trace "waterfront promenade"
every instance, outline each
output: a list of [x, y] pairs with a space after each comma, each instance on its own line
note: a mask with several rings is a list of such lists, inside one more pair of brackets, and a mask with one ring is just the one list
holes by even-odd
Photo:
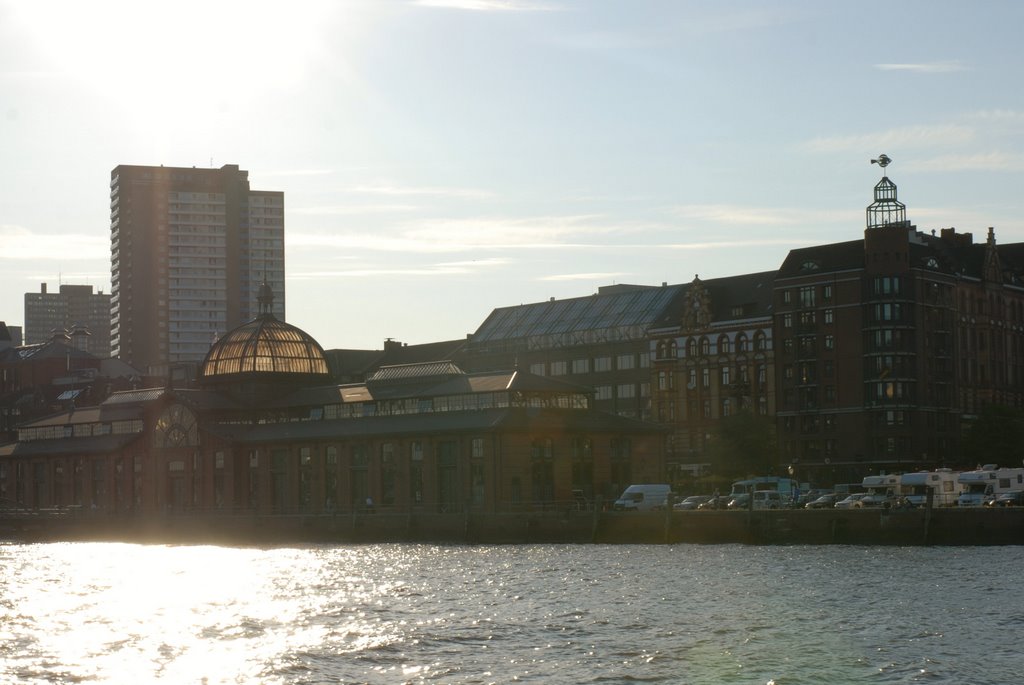
[[468, 512], [450, 514], [356, 513], [331, 516], [170, 514], [157, 517], [114, 516], [91, 512], [74, 513], [0, 512], [0, 539], [26, 542], [68, 540], [132, 541], [136, 542], [246, 544], [412, 542], [463, 544], [586, 543], [631, 544], [670, 544], [675, 543], [945, 545], [1024, 545], [1024, 508], [950, 508], [946, 509], [908, 509], [720, 511], [612, 512], [565, 511], [534, 513], [489, 514]]

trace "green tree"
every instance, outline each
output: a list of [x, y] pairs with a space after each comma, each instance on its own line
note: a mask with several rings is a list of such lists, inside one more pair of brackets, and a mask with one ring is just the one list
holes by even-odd
[[751, 475], [763, 475], [774, 473], [778, 465], [777, 445], [774, 421], [767, 417], [756, 414], [749, 410], [742, 410], [736, 414], [720, 419], [713, 431], [706, 450], [715, 472], [729, 478]]
[[1002, 405], [987, 405], [981, 411], [965, 434], [963, 440], [963, 453], [970, 464], [996, 464], [1002, 466], [1019, 466], [1024, 455], [1024, 415], [1020, 410]]

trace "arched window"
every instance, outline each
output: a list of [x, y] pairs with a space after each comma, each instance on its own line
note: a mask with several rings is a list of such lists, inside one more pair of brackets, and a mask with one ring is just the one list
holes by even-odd
[[718, 340], [718, 354], [729, 354], [731, 350], [730, 349], [730, 339], [725, 335], [721, 335]]
[[691, 337], [687, 341], [687, 349], [686, 347], [687, 357], [693, 358], [697, 356], [697, 346], [698, 344], [696, 339]]
[[702, 356], [706, 356], [710, 354], [710, 340], [706, 337], [702, 337], [700, 341], [700, 353]]
[[750, 351], [749, 346], [749, 341], [745, 333], [741, 333], [737, 335], [736, 346], [736, 351], [741, 353]]

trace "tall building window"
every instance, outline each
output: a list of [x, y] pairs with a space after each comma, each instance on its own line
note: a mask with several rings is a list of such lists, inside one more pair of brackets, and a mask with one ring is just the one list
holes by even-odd
[[804, 286], [799, 289], [800, 303], [800, 307], [815, 307], [815, 286]]

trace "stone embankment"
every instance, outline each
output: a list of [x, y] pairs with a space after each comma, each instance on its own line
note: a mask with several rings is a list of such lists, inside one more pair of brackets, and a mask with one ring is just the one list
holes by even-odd
[[325, 516], [284, 515], [268, 516], [237, 515], [225, 516], [172, 515], [150, 518], [116, 517], [99, 514], [49, 515], [31, 512], [0, 514], [0, 540], [31, 542], [47, 541], [102, 540], [186, 544], [278, 545], [283, 544], [404, 542], [463, 544], [518, 544], [541, 543], [669, 544], [678, 543], [728, 544], [980, 545], [1024, 544], [1024, 509], [901, 509], [656, 512], [645, 513], [565, 511], [559, 512], [502, 514], [467, 513], [453, 514], [404, 514], [384, 513]]

